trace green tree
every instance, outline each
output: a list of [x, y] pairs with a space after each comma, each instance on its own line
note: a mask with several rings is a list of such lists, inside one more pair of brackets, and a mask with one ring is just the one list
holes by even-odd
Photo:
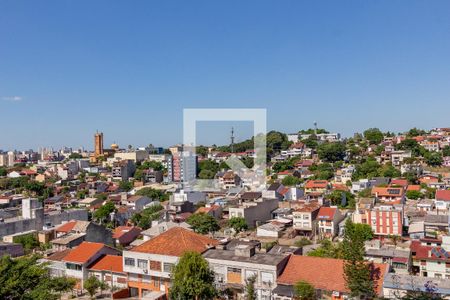
[[411, 129], [407, 132], [407, 137], [413, 137], [420, 136], [426, 134], [426, 131], [421, 129], [415, 128], [415, 127]]
[[72, 153], [69, 155], [69, 159], [81, 159], [82, 157], [82, 155], [78, 153]]
[[402, 176], [400, 170], [397, 169], [389, 163], [387, 164], [382, 166], [378, 174], [384, 177], [394, 178]]
[[442, 150], [442, 155], [445, 157], [450, 156], [450, 146], [449, 145], [445, 146]]
[[94, 296], [99, 288], [100, 288], [101, 284], [100, 280], [95, 277], [96, 276], [91, 276], [86, 280], [84, 282], [84, 289], [86, 289], [92, 299], [94, 299]]
[[153, 200], [165, 201], [169, 199], [169, 195], [163, 191], [162, 190], [158, 190], [148, 187], [144, 187], [146, 188], [139, 189], [134, 195], [145, 196]]
[[188, 218], [186, 222], [190, 225], [191, 225], [194, 231], [201, 234], [206, 234], [206, 233], [218, 231], [220, 228], [216, 219], [210, 215], [209, 214], [201, 213], [195, 213]]
[[294, 291], [297, 298], [301, 300], [312, 300], [316, 299], [316, 296], [315, 289], [312, 285], [305, 281], [298, 281], [294, 286]]
[[347, 287], [351, 292], [351, 297], [366, 298], [373, 298], [375, 295], [371, 271], [371, 267], [364, 259], [365, 247], [364, 249], [365, 236], [360, 232], [350, 218], [346, 220], [344, 238], [342, 243], [344, 260], [344, 273]]
[[146, 229], [150, 228], [152, 221], [157, 220], [161, 217], [161, 213], [163, 209], [163, 206], [158, 204], [159, 205], [150, 205], [152, 206], [146, 208], [139, 213], [137, 213], [133, 214], [130, 220], [133, 224], [140, 227], [145, 230]]
[[[56, 300], [61, 292], [61, 287], [62, 282], [70, 279], [57, 277], [55, 278], [51, 278], [48, 271], [47, 265], [38, 262], [39, 257], [35, 255], [13, 259], [6, 255], [0, 258], [0, 299], [8, 299], [13, 300], [18, 299], [35, 300]], [[65, 286], [72, 286], [70, 282]]]
[[357, 180], [365, 178], [370, 178], [368, 179], [375, 177], [379, 175], [380, 164], [373, 158], [369, 157], [366, 161], [360, 164], [356, 165], [355, 171], [352, 176], [352, 180]]
[[409, 199], [417, 200], [418, 199], [423, 198], [423, 196], [421, 192], [419, 191], [413, 190], [411, 190], [406, 192], [406, 197]]
[[255, 285], [257, 277], [258, 276], [254, 275], [252, 276], [251, 276], [244, 281], [246, 282], [245, 289], [245, 299], [248, 300], [256, 300], [257, 298], [255, 287]]
[[2, 167], [0, 167], [0, 177], [6, 176], [7, 174], [7, 169]]
[[282, 184], [285, 186], [293, 186], [297, 185], [300, 181], [300, 179], [299, 178], [294, 176], [288, 175], [282, 179]]
[[323, 239], [321, 243], [320, 247], [307, 253], [307, 256], [319, 257], [336, 258], [343, 258], [342, 248], [342, 244], [338, 242], [339, 243], [334, 243], [327, 239]]
[[174, 267], [172, 276], [173, 280], [172, 287], [170, 290], [170, 298], [175, 300], [190, 299], [203, 300], [212, 299], [218, 294], [214, 286], [214, 273], [209, 267], [208, 263], [202, 256], [202, 255], [196, 252], [186, 252], [180, 259], [178, 263]]
[[332, 143], [324, 143], [319, 145], [317, 149], [318, 154], [320, 159], [326, 162], [335, 162], [344, 160], [346, 148], [344, 143], [340, 142], [334, 142]]
[[301, 238], [301, 239], [296, 241], [295, 244], [296, 247], [303, 247], [309, 245], [313, 244], [312, 243], [312, 241], [305, 237]]
[[133, 187], [133, 186], [132, 182], [128, 181], [120, 181], [119, 186], [120, 189], [127, 192], [131, 190]]
[[94, 212], [93, 216], [96, 221], [100, 223], [107, 222], [110, 215], [110, 214], [116, 210], [114, 203], [110, 201], [108, 201]]
[[345, 195], [346, 203], [345, 207], [349, 206], [351, 207], [355, 205], [355, 196], [351, 193], [347, 191], [333, 190], [327, 197], [329, 198], [333, 205], [341, 206], [342, 199]]
[[427, 164], [427, 165], [435, 167], [437, 166], [441, 166], [443, 162], [443, 159], [441, 153], [436, 152], [432, 152], [430, 153], [426, 153], [424, 157]]
[[426, 155], [424, 154], [427, 153], [426, 149], [419, 144], [418, 143], [416, 140], [412, 139], [406, 139], [395, 145], [396, 150], [410, 150], [412, 154], [414, 157]]
[[373, 231], [370, 225], [366, 224], [354, 223], [353, 226], [355, 233], [358, 237], [360, 237], [365, 241], [371, 240], [373, 237], [374, 236]]
[[384, 137], [382, 132], [377, 128], [370, 128], [366, 130], [363, 132], [365, 139], [371, 144], [378, 144], [382, 142]]
[[215, 176], [216, 172], [214, 172], [210, 170], [205, 169], [200, 171], [198, 177], [201, 179], [213, 179]]
[[246, 220], [242, 217], [233, 217], [228, 220], [228, 224], [235, 232], [237, 234], [248, 229], [248, 226]]
[[14, 242], [22, 244], [23, 248], [24, 248], [25, 252], [30, 252], [30, 251], [39, 247], [39, 242], [35, 235], [33, 234], [28, 234], [24, 235], [18, 236], [14, 238]]
[[56, 292], [59, 294], [59, 295], [60, 300], [63, 293], [72, 291], [75, 287], [76, 283], [76, 279], [67, 277], [55, 277], [51, 282], [51, 288]]

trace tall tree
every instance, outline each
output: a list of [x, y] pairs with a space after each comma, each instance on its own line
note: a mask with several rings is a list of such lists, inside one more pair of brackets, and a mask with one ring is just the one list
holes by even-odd
[[383, 133], [377, 128], [370, 128], [366, 130], [363, 132], [365, 139], [371, 144], [378, 144], [382, 142], [384, 137], [383, 138]]
[[351, 297], [369, 298], [373, 298], [375, 295], [370, 265], [364, 260], [364, 252], [365, 254], [364, 242], [367, 237], [363, 234], [361, 230], [357, 228], [350, 218], [348, 218], [345, 225], [344, 239], [342, 243], [344, 260], [345, 260], [344, 267], [344, 273], [347, 287], [351, 292]]
[[87, 280], [84, 281], [84, 290], [85, 288], [88, 292], [91, 298], [92, 299], [93, 299], [95, 294], [100, 287], [101, 287], [101, 283], [99, 279], [96, 279], [98, 278], [94, 276], [90, 276]]
[[324, 143], [318, 146], [317, 150], [318, 152], [319, 158], [326, 162], [335, 162], [344, 160], [346, 148], [343, 142], [333, 142], [331, 143]]
[[201, 213], [197, 213], [192, 215], [187, 219], [187, 223], [192, 226], [192, 227], [196, 233], [205, 234], [210, 232], [214, 232], [220, 229], [220, 228], [216, 219], [210, 215], [209, 214]]
[[56, 300], [61, 292], [61, 286], [64, 285], [63, 291], [73, 287], [73, 282], [66, 278], [62, 277], [51, 278], [46, 265], [38, 262], [38, 256], [32, 256], [12, 259], [8, 256], [4, 256], [0, 258], [0, 299], [7, 299], [11, 300], [20, 299]]
[[255, 287], [255, 284], [257, 277], [258, 276], [254, 275], [252, 276], [251, 276], [247, 279], [246, 280], [245, 290], [246, 296], [245, 300], [256, 300], [257, 298]]
[[173, 268], [173, 272], [172, 276], [173, 280], [172, 288], [170, 290], [170, 298], [175, 300], [190, 299], [200, 300], [213, 299], [217, 294], [214, 284], [214, 273], [209, 267], [208, 263], [198, 252], [186, 252], [180, 259], [177, 265]]
[[228, 220], [228, 225], [234, 230], [236, 234], [242, 231], [244, 231], [248, 229], [248, 226], [245, 219], [242, 217], [233, 217]]
[[294, 286], [295, 295], [301, 300], [312, 300], [316, 299], [315, 290], [315, 289], [312, 285], [305, 281], [298, 281]]

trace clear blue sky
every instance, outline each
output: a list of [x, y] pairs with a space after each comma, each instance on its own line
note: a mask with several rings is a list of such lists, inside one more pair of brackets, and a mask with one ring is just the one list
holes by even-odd
[[[70, 1], [0, 0], [0, 121], [3, 129], [0, 135], [0, 149], [25, 148], [43, 146], [85, 146], [92, 148], [93, 133], [98, 129], [104, 132], [106, 145], [114, 141], [122, 145], [169, 145], [182, 141], [182, 108], [268, 108], [268, 128], [289, 132], [310, 127], [315, 119], [321, 127], [347, 135], [375, 126], [385, 130], [401, 131], [414, 126], [425, 128], [450, 125], [450, 1], [219, 1]], [[207, 126], [198, 143], [217, 142], [223, 135], [223, 142], [228, 142], [229, 126]]]

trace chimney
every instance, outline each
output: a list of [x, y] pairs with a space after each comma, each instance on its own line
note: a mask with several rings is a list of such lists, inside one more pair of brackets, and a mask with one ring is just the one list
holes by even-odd
[[237, 245], [235, 248], [235, 254], [236, 256], [245, 257], [252, 257], [255, 253], [255, 247], [253, 247], [249, 245]]

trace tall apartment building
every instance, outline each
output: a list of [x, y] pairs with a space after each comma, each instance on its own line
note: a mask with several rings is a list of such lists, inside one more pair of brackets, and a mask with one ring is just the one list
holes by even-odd
[[97, 132], [94, 136], [95, 152], [95, 156], [98, 156], [103, 155], [104, 151], [103, 144], [103, 133], [101, 132]]
[[366, 211], [367, 217], [366, 219], [371, 227], [375, 235], [386, 236], [392, 235], [396, 235], [401, 236], [403, 228], [403, 205], [382, 205], [378, 204], [371, 209]]
[[0, 153], [0, 167], [4, 167], [8, 166], [8, 157], [7, 153]]
[[169, 181], [176, 182], [184, 182], [193, 180], [196, 178], [197, 166], [197, 156], [192, 153], [193, 152], [187, 151], [183, 151], [181, 152], [174, 152], [171, 158], [168, 159], [167, 168], [168, 166], [168, 175]]

